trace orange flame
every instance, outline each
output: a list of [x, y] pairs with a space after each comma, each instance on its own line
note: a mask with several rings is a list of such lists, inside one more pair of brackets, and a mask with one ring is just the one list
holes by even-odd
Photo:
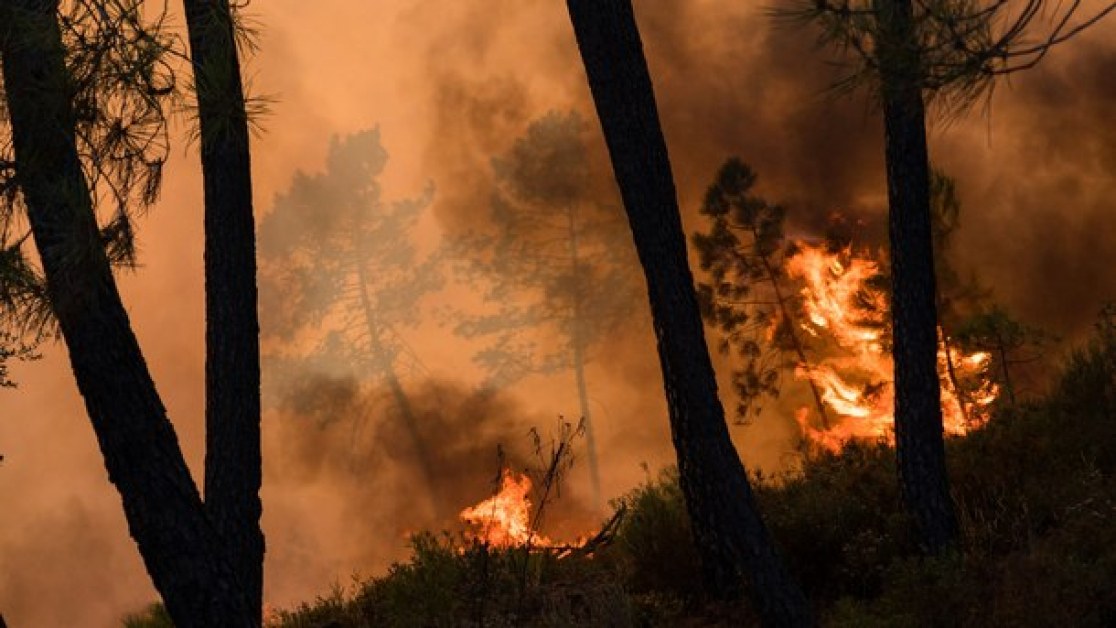
[[499, 492], [474, 506], [466, 508], [459, 515], [462, 520], [478, 530], [471, 535], [477, 541], [495, 547], [503, 548], [530, 544], [536, 546], [551, 546], [552, 542], [532, 529], [530, 520], [531, 504], [528, 496], [533, 484], [527, 475], [515, 474], [509, 469], [504, 469], [501, 475], [501, 486]]
[[[799, 244], [799, 251], [787, 261], [788, 274], [804, 283], [801, 293], [806, 317], [801, 327], [808, 334], [834, 346], [836, 356], [824, 358], [812, 365], [798, 365], [796, 378], [810, 380], [818, 389], [823, 402], [836, 418], [834, 424], [822, 430], [811, 425], [809, 407], [802, 407], [796, 413], [796, 419], [807, 438], [825, 450], [838, 451], [851, 439], [883, 439], [889, 443], [894, 441], [894, 395], [892, 387], [893, 362], [883, 343], [884, 325], [888, 310], [886, 295], [868, 281], [880, 272], [877, 262], [847, 249], [836, 253], [827, 252], [824, 247]], [[998, 388], [986, 374], [991, 357], [986, 353], [961, 354], [939, 333], [938, 368], [942, 391], [941, 400], [945, 433], [956, 435], [964, 434], [989, 420], [988, 408], [998, 395]], [[976, 381], [973, 391], [959, 392], [954, 381]], [[950, 377], [950, 360], [954, 371]]]

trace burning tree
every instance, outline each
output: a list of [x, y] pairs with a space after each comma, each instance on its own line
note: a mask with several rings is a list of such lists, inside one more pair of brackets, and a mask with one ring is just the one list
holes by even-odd
[[318, 344], [309, 354], [271, 353], [278, 370], [317, 365], [326, 370], [345, 365], [385, 386], [409, 439], [437, 516], [443, 515], [428, 446], [422, 437], [415, 410], [402, 382], [405, 370], [422, 366], [400, 331], [418, 324], [419, 302], [443, 282], [431, 259], [420, 259], [413, 240], [413, 229], [434, 194], [431, 185], [421, 197], [385, 203], [377, 180], [388, 160], [378, 128], [331, 140], [325, 171], [316, 175], [297, 174], [286, 194], [277, 197], [273, 211], [262, 220], [260, 255], [264, 265], [260, 297], [265, 304], [264, 332], [272, 337], [289, 341], [303, 334], [317, 335]]
[[[710, 273], [709, 281], [697, 283], [704, 316], [720, 330], [722, 349], [733, 350], [745, 365], [735, 372], [733, 382], [741, 399], [737, 416], [758, 411], [759, 397], [779, 394], [784, 370], [809, 385], [814, 401], [813, 408], [800, 407], [795, 416], [808, 440], [824, 449], [837, 450], [852, 438], [893, 440], [893, 363], [891, 355], [890, 278], [868, 251], [854, 248], [855, 234], [841, 216], [835, 213], [823, 243], [787, 242], [783, 235], [784, 210], [748, 193], [756, 181], [754, 173], [737, 159], [728, 160], [708, 192], [701, 212], [714, 220], [708, 232], [693, 237], [704, 270]], [[931, 199], [936, 266], [938, 270], [937, 300], [943, 321], [939, 331], [938, 368], [946, 433], [960, 435], [987, 421], [1000, 387], [991, 371], [1000, 364], [986, 348], [968, 335], [954, 335], [950, 330], [969, 323], [970, 312], [977, 311], [989, 297], [975, 277], [964, 277], [953, 265], [948, 251], [951, 237], [960, 223], [960, 203], [952, 180], [938, 171], [933, 172]]]
[[[865, 252], [856, 252], [850, 247], [833, 252], [823, 245], [802, 244], [787, 263], [787, 274], [802, 282], [801, 294], [806, 314], [800, 325], [803, 331], [823, 345], [824, 353], [814, 364], [797, 367], [796, 376], [812, 383], [822, 391], [822, 398], [836, 418], [820, 430], [810, 424], [807, 407], [800, 409], [796, 417], [807, 437], [822, 448], [837, 452], [850, 439], [875, 439], [894, 440], [894, 387], [886, 278], [881, 272], [879, 263]], [[964, 434], [990, 419], [990, 407], [1000, 391], [989, 375], [991, 356], [986, 352], [963, 353], [955, 349], [951, 352], [944, 332], [939, 337], [936, 372], [940, 383], [945, 432], [954, 435]]]
[[[1056, 45], [1063, 42], [1116, 8], [1116, 3], [1107, 3], [1099, 13], [1075, 23], [1080, 1], [1048, 10], [1044, 0], [1009, 1], [897, 0], [805, 0], [782, 14], [820, 25], [823, 40], [852, 52], [859, 64], [840, 86], [848, 88], [868, 82], [882, 105], [885, 131], [891, 263], [896, 435], [899, 478], [904, 499], [915, 516], [926, 547], [935, 553], [956, 542], [958, 527], [945, 469], [940, 386], [936, 371], [938, 328], [930, 202], [930, 168], [926, 136], [926, 93], [958, 112], [991, 89], [995, 77], [1033, 67]], [[1033, 30], [1036, 18], [1045, 14], [1052, 18], [1053, 29], [1036, 39]]]
[[[713, 220], [708, 233], [694, 233], [692, 241], [698, 253], [701, 269], [711, 274], [709, 282], [698, 281], [697, 291], [703, 317], [721, 332], [721, 351], [732, 352], [745, 364], [733, 372], [732, 384], [738, 397], [736, 416], [742, 420], [761, 411], [760, 399], [765, 396], [779, 396], [783, 370], [809, 366], [808, 347], [799, 330], [802, 304], [786, 273], [786, 259], [794, 250], [784, 238], [785, 209], [750, 194], [757, 178], [754, 172], [736, 157], [724, 164], [706, 194], [701, 213]], [[824, 424], [829, 424], [819, 388], [810, 380], [816, 408]]]
[[476, 355], [476, 360], [490, 375], [488, 386], [504, 385], [529, 374], [572, 369], [575, 378], [580, 414], [585, 426], [587, 456], [595, 507], [601, 508], [600, 473], [586, 371], [595, 344], [634, 316], [638, 290], [635, 259], [625, 237], [623, 215], [617, 206], [600, 201], [595, 191], [584, 140], [585, 124], [576, 113], [562, 114], [553, 112], [531, 123], [509, 152], [493, 160], [496, 182], [490, 215], [492, 230], [463, 236], [454, 244], [464, 261], [464, 273], [484, 287], [484, 300], [499, 307], [494, 313], [466, 317], [455, 330], [467, 338], [492, 338], [491, 344]]

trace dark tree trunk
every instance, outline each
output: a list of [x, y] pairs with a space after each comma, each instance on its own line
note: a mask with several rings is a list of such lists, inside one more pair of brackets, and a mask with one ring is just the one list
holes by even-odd
[[746, 473], [730, 439], [711, 364], [688, 262], [685, 241], [666, 146], [661, 130], [651, 82], [630, 0], [568, 0], [569, 12], [639, 256], [646, 277], [681, 484], [710, 593], [726, 598], [737, 594], [744, 578], [766, 624], [773, 626], [810, 626], [810, 611], [803, 594], [785, 568], [758, 513]]
[[184, 0], [195, 81], [204, 187], [206, 326], [206, 419], [205, 504], [211, 518], [231, 550], [230, 555], [253, 611], [261, 614], [264, 540], [260, 525], [261, 510], [260, 379], [255, 243], [247, 115], [229, 0]]
[[0, 25], [17, 29], [18, 37], [0, 32], [0, 54], [19, 180], [54, 311], [69, 352], [72, 369], [100, 445], [110, 480], [120, 492], [131, 535], [135, 538], [149, 574], [179, 628], [256, 625], [219, 535], [207, 516], [130, 325], [102, 246], [76, 146], [70, 84], [55, 10], [58, 3], [39, 0], [0, 0]]
[[925, 547], [935, 554], [956, 541], [958, 527], [946, 475], [939, 378], [937, 371], [937, 324], [929, 184], [929, 162], [925, 126], [925, 113], [919, 76], [919, 58], [913, 35], [913, 14], [910, 0], [876, 0], [879, 24], [878, 46], [884, 110], [891, 261], [896, 444], [900, 487], [908, 509], [914, 514]]

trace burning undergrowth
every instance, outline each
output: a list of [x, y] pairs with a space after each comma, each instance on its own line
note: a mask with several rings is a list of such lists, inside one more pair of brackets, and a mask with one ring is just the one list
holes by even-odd
[[[367, 386], [352, 377], [310, 376], [291, 386], [265, 421], [266, 468], [264, 497], [268, 504], [264, 523], [271, 547], [282, 548], [267, 555], [271, 572], [269, 599], [282, 600], [305, 594], [307, 584], [332, 581], [355, 571], [379, 570], [405, 555], [408, 537], [422, 530], [466, 530], [468, 524], [457, 517], [462, 510], [499, 494], [500, 484], [493, 482], [494, 476], [524, 478], [527, 470], [541, 468], [536, 451], [546, 450], [548, 439], [531, 440], [532, 426], [553, 424], [554, 419], [527, 415], [516, 401], [498, 392], [480, 391], [444, 381], [426, 381], [407, 388], [420, 438], [429, 443], [426, 463], [433, 472], [434, 484], [429, 487], [408, 430], [382, 388]], [[545, 523], [528, 505], [530, 525], [558, 538], [576, 538], [593, 519], [577, 497], [554, 485], [551, 494], [533, 498], [548, 503]]]
[[[993, 411], [1010, 415], [948, 442], [949, 472], [961, 519], [963, 551], [931, 559], [922, 554], [900, 501], [895, 478], [895, 451], [885, 443], [852, 441], [838, 453], [821, 450], [798, 473], [757, 480], [756, 493], [764, 518], [823, 625], [978, 625], [982, 626], [1109, 625], [1116, 614], [1114, 531], [1110, 519], [1116, 511], [1116, 424], [1111, 419], [1116, 411], [1116, 314], [1105, 314], [1094, 342], [1067, 362], [1058, 384], [1042, 399]], [[759, 625], [747, 603], [727, 605], [706, 600], [700, 594], [701, 574], [676, 473], [670, 470], [634, 489], [617, 504], [628, 510], [611, 543], [591, 558], [476, 544], [464, 546], [452, 537], [424, 534], [415, 538], [410, 555], [382, 576], [358, 582], [351, 591], [338, 588], [318, 602], [276, 615], [276, 626], [538, 625]]]
[[[894, 366], [890, 350], [888, 296], [880, 281], [882, 274], [878, 262], [865, 252], [854, 252], [851, 247], [832, 251], [823, 246], [799, 243], [787, 261], [788, 277], [801, 283], [800, 292], [804, 314], [797, 325], [821, 347], [813, 361], [795, 364], [795, 376], [814, 385], [828, 410], [828, 424], [816, 425], [818, 419], [810, 416], [810, 406], [802, 406], [795, 415], [806, 437], [817, 446], [836, 452], [853, 439], [894, 441], [894, 396], [892, 384]], [[989, 421], [991, 404], [996, 400], [1000, 389], [990, 373], [991, 355], [984, 351], [965, 351], [939, 327], [938, 369], [944, 430], [949, 435], [961, 435]]]

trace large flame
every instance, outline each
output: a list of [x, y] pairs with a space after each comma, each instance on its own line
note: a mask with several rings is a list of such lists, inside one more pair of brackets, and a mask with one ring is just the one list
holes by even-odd
[[[834, 421], [828, 427], [820, 428], [812, 425], [809, 407], [799, 408], [796, 418], [807, 437], [822, 448], [838, 452], [850, 439], [882, 439], [893, 443], [893, 361], [884, 344], [885, 322], [888, 312], [886, 294], [869, 280], [879, 275], [878, 263], [849, 249], [833, 253], [822, 247], [799, 243], [799, 249], [787, 262], [788, 275], [803, 281], [802, 295], [805, 319], [801, 324], [802, 329], [823, 344], [832, 344], [822, 354], [835, 354], [810, 364], [799, 364], [795, 376], [813, 382]], [[938, 369], [942, 390], [941, 399], [944, 428], [947, 434], [961, 435], [986, 422], [989, 417], [989, 406], [997, 398], [998, 388], [988, 375], [990, 355], [983, 352], [963, 354], [939, 332]]]
[[501, 488], [496, 494], [472, 507], [465, 508], [460, 514], [461, 519], [475, 529], [471, 536], [477, 541], [495, 547], [508, 547], [530, 545], [541, 547], [551, 546], [552, 542], [532, 529], [531, 522], [531, 502], [528, 496], [532, 487], [532, 482], [527, 475], [513, 473], [509, 468], [501, 472]]

